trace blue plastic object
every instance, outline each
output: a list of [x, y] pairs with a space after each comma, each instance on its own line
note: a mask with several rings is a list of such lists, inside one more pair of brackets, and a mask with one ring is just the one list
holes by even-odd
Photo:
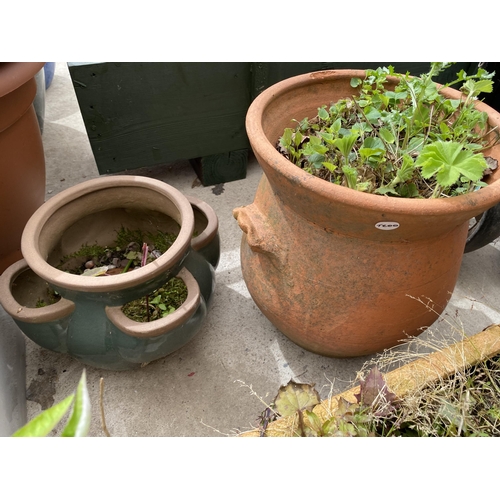
[[45, 89], [47, 90], [50, 86], [52, 82], [54, 76], [55, 68], [55, 62], [46, 62], [44, 66], [45, 78]]

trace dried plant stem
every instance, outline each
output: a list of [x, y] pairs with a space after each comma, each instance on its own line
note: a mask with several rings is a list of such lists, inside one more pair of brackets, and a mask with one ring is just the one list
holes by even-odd
[[102, 428], [104, 432], [107, 437], [111, 437], [106, 425], [105, 419], [103, 402], [104, 384], [104, 380], [101, 376], [100, 381], [100, 408], [101, 422]]

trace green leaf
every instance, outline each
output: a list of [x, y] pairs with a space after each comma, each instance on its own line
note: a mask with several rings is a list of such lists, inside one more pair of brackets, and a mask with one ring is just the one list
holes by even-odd
[[363, 81], [359, 78], [351, 78], [350, 83], [351, 87], [355, 88], [359, 86], [362, 82]]
[[379, 129], [379, 134], [380, 136], [386, 143], [391, 144], [395, 142], [395, 138], [391, 131], [387, 128], [383, 127]]
[[61, 435], [63, 437], [82, 437], [87, 436], [90, 427], [91, 413], [91, 406], [86, 381], [86, 370], [84, 369], [76, 391], [76, 396], [72, 413], [70, 418]]
[[397, 171], [395, 179], [395, 183], [401, 182], [405, 182], [411, 179], [413, 175], [414, 171], [416, 167], [414, 162], [411, 156], [404, 154], [403, 157], [403, 162], [401, 168]]
[[323, 107], [318, 109], [318, 117], [323, 120], [327, 120], [329, 117], [328, 111]]
[[341, 118], [338, 118], [332, 125], [330, 128], [331, 132], [337, 135], [340, 130], [342, 125], [342, 121]]
[[360, 135], [365, 132], [368, 132], [372, 130], [371, 126], [367, 123], [363, 121], [364, 122], [358, 122], [353, 125], [351, 131], [356, 133]]
[[162, 301], [162, 299], [161, 295], [157, 295], [157, 296], [150, 300], [149, 301], [150, 304], [157, 305]]
[[310, 425], [316, 435], [321, 435], [322, 433], [322, 424], [321, 420], [318, 415], [311, 411], [305, 410], [305, 414], [309, 420]]
[[293, 130], [290, 128], [286, 128], [284, 131], [283, 135], [280, 139], [280, 144], [283, 148], [287, 149], [290, 147], [292, 140]]
[[387, 91], [386, 93], [385, 91], [385, 96], [391, 100], [393, 102], [395, 102], [406, 98], [408, 94], [406, 91], [399, 92]]
[[162, 312], [162, 317], [165, 317], [174, 312], [175, 312], [176, 309], [172, 306], [170, 306], [169, 305], [168, 310]]
[[72, 394], [57, 404], [46, 410], [41, 413], [13, 434], [13, 437], [43, 437], [49, 434], [65, 415], [72, 403], [75, 396]]
[[133, 260], [140, 260], [142, 256], [142, 252], [134, 251], [130, 251], [125, 255], [126, 259]]
[[358, 172], [355, 168], [348, 165], [344, 165], [343, 167], [342, 165], [342, 170], [345, 175], [347, 181], [348, 187], [352, 189], [356, 189]]
[[382, 186], [376, 189], [375, 192], [377, 194], [383, 195], [388, 194], [392, 194], [398, 196], [399, 196], [399, 193], [394, 189], [396, 188], [389, 186], [391, 185], [385, 185], [387, 186]]
[[428, 123], [430, 116], [430, 112], [429, 108], [421, 103], [420, 103], [414, 111], [414, 120], [424, 125]]
[[412, 137], [409, 142], [406, 152], [408, 153], [413, 152], [417, 152], [421, 151], [422, 148], [424, 143], [424, 137], [422, 136], [415, 136], [417, 137]]
[[489, 93], [493, 92], [493, 85], [492, 81], [488, 80], [479, 80], [481, 81], [468, 80], [461, 89], [464, 93], [472, 96], [476, 96], [482, 92]]
[[339, 149], [344, 158], [347, 158], [353, 146], [357, 139], [357, 134], [353, 133], [354, 134], [343, 136], [345, 137], [335, 139], [333, 142], [334, 146]]
[[373, 124], [377, 124], [378, 120], [382, 115], [375, 107], [369, 106], [364, 109], [365, 115], [369, 122]]
[[418, 189], [414, 183], [409, 183], [411, 184], [404, 184], [400, 185], [397, 189], [399, 194], [403, 197], [408, 198], [415, 198], [420, 197]]
[[325, 160], [325, 156], [323, 154], [319, 153], [314, 153], [310, 155], [308, 159], [309, 159], [310, 163], [316, 164], [314, 163], [320, 163], [324, 161]]
[[376, 137], [367, 137], [364, 141], [362, 146], [363, 148], [378, 149], [385, 151], [385, 147], [384, 144], [380, 138]]
[[322, 162], [322, 165], [326, 167], [331, 173], [335, 173], [336, 167], [336, 165], [335, 165], [330, 162]]
[[277, 411], [282, 417], [293, 415], [297, 410], [312, 410], [320, 401], [319, 395], [314, 388], [314, 385], [306, 384], [301, 384], [290, 381], [289, 383], [281, 387], [274, 401], [274, 404]]
[[300, 131], [296, 131], [296, 132], [293, 139], [294, 144], [296, 147], [300, 145], [302, 141], [303, 137], [302, 133]]
[[473, 181], [477, 181], [481, 179], [484, 171], [487, 167], [487, 163], [482, 154], [473, 152], [463, 149], [462, 144], [454, 142], [437, 141], [424, 147], [416, 161], [415, 165], [421, 168], [422, 176], [427, 179], [432, 178], [435, 174], [437, 182], [442, 186], [447, 187], [451, 186], [458, 181], [460, 174]]
[[451, 132], [449, 127], [448, 126], [445, 122], [440, 122], [439, 125], [441, 133], [446, 136], [449, 136], [450, 132]]
[[320, 135], [323, 140], [327, 143], [332, 143], [334, 139], [334, 135], [331, 133], [324, 132], [320, 132]]

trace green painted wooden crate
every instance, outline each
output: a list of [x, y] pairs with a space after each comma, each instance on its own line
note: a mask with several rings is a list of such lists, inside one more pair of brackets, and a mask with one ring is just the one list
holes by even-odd
[[[291, 76], [324, 69], [375, 68], [390, 63], [371, 63], [271, 62], [261, 63], [239, 62], [150, 63], [130, 62], [88, 62], [82, 63], [67, 63], [97, 166], [100, 174], [122, 172], [142, 167], [166, 164], [183, 159], [190, 160], [203, 185], [211, 185], [245, 178], [249, 147], [245, 129], [245, 116], [252, 99], [268, 86]], [[430, 63], [392, 63], [396, 71], [420, 74], [428, 70]], [[477, 63], [460, 63], [460, 67], [468, 67]], [[452, 77], [458, 69], [451, 70]]]

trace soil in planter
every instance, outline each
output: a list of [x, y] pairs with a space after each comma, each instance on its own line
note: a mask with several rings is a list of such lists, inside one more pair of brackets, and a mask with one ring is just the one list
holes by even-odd
[[49, 287], [47, 287], [46, 292], [43, 297], [39, 298], [36, 303], [35, 307], [38, 308], [44, 307], [48, 305], [51, 305], [56, 303], [60, 300], [61, 296], [55, 291]]
[[[58, 268], [67, 272], [74, 274], [92, 276], [102, 276], [118, 274], [133, 270], [153, 261], [168, 250], [178, 235], [159, 231], [155, 233], [144, 233], [140, 230], [132, 230], [121, 227], [113, 244], [108, 246], [92, 245], [85, 244], [77, 251], [62, 258]], [[147, 244], [147, 259], [142, 262], [144, 244]]]
[[[113, 244], [108, 246], [93, 245], [83, 244], [79, 250], [62, 258], [57, 268], [69, 273], [86, 276], [102, 277], [131, 272], [153, 261], [167, 251], [176, 239], [177, 235], [159, 231], [155, 233], [143, 233], [140, 229], [134, 230], [121, 227]], [[162, 286], [148, 295], [124, 305], [121, 309], [127, 317], [138, 322], [148, 322], [164, 317], [176, 310], [187, 299], [187, 288], [182, 279], [174, 277]], [[48, 289], [47, 298], [38, 300], [37, 307], [42, 307], [56, 302], [60, 298], [54, 290]]]

